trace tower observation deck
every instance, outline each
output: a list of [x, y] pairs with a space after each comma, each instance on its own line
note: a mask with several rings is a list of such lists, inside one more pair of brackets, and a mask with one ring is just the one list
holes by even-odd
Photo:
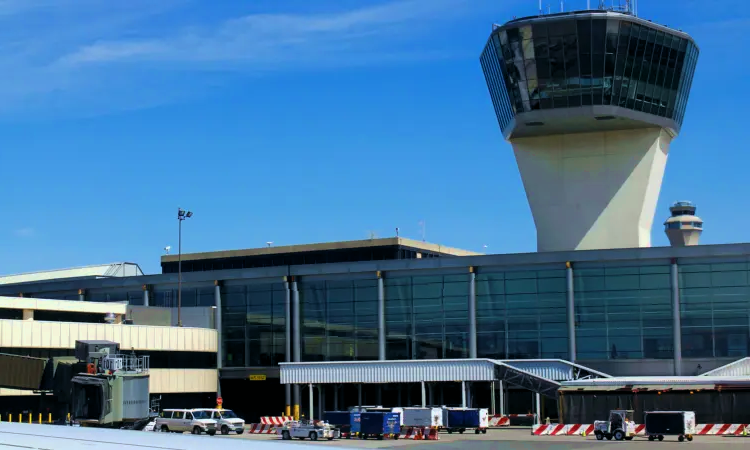
[[670, 144], [680, 132], [699, 51], [693, 39], [687, 34], [637, 17], [629, 13], [603, 10], [586, 10], [521, 18], [493, 28], [480, 59], [498, 122], [504, 136], [512, 145], [536, 226], [538, 251], [648, 247], [651, 243], [651, 230]]

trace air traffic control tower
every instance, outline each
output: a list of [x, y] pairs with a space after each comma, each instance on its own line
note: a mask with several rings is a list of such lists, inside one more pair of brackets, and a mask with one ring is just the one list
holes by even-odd
[[654, 216], [671, 141], [679, 134], [699, 53], [696, 43], [685, 33], [637, 17], [628, 6], [618, 10], [602, 9], [540, 15], [513, 20], [501, 26], [494, 26], [480, 60], [498, 121], [504, 136], [512, 145], [536, 226], [538, 251], [649, 247]]

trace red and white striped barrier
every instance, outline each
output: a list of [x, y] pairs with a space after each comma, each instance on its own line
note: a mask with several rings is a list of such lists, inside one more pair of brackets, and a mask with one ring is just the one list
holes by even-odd
[[[532, 435], [542, 436], [541, 435], [561, 436], [565, 435], [572, 436], [589, 435], [594, 433], [594, 424], [570, 424], [566, 425], [560, 424], [541, 425], [532, 425]], [[698, 424], [696, 427], [696, 435], [742, 435], [746, 432], [750, 434], [750, 424]], [[636, 424], [636, 435], [641, 436], [645, 436], [645, 425], [641, 424]]]
[[746, 432], [750, 434], [749, 424], [698, 424], [696, 427], [696, 435], [742, 435]]
[[293, 417], [287, 416], [279, 416], [273, 417], [267, 416], [265, 417], [261, 417], [261, 424], [266, 425], [270, 425], [283, 426], [286, 422], [293, 421]]
[[496, 415], [490, 416], [489, 421], [489, 427], [499, 427], [510, 426], [510, 422], [511, 418], [533, 418], [536, 416], [533, 414], [511, 414], [507, 415]]
[[436, 427], [406, 427], [401, 430], [400, 439], [427, 440], [439, 440], [439, 429]]
[[249, 429], [248, 432], [250, 434], [275, 434], [276, 430], [274, 425], [260, 424], [248, 424]]

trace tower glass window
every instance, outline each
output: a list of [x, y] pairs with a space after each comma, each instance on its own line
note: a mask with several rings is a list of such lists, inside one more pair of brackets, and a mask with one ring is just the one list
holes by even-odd
[[516, 114], [537, 110], [566, 108], [593, 105], [617, 106], [673, 120], [679, 127], [682, 123], [699, 51], [694, 43], [679, 33], [627, 15], [615, 15], [595, 12], [591, 14], [568, 15], [521, 19], [497, 28], [492, 34], [480, 58], [497, 117], [502, 130], [506, 132]]

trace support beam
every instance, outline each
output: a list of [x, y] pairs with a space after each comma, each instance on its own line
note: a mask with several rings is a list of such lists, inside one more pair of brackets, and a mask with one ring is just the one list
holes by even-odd
[[79, 289], [78, 292], [79, 297], [79, 301], [85, 301], [85, 290], [83, 289]]
[[333, 386], [334, 392], [334, 411], [339, 411], [339, 403], [338, 399], [339, 385], [335, 385]]
[[465, 408], [467, 407], [466, 388], [466, 384], [465, 381], [461, 381], [462, 404], [462, 407]]
[[435, 384], [432, 383], [428, 384], [428, 396], [429, 406], [433, 406], [435, 405], [434, 400], [434, 385]]
[[[291, 313], [291, 295], [289, 283], [286, 277], [283, 278], [285, 293], [285, 362], [291, 362], [292, 358], [291, 341], [292, 334]], [[285, 384], [285, 412], [286, 416], [290, 416], [292, 403], [291, 392], [291, 384]]]
[[313, 421], [315, 416], [314, 411], [314, 389], [313, 384], [309, 384], [309, 415], [308, 420]]
[[421, 383], [421, 404], [423, 408], [426, 407], [426, 394], [425, 383], [423, 380]]
[[491, 398], [490, 407], [490, 414], [495, 416], [496, 412], [496, 405], [495, 407], [496, 394], [495, 389], [496, 389], [494, 380], [490, 383]]
[[[300, 313], [299, 294], [296, 280], [292, 278], [291, 287], [291, 298], [293, 319], [292, 324], [293, 338], [292, 342], [293, 358], [294, 362], [300, 362], [301, 355], [300, 348], [301, 343], [300, 328]], [[294, 414], [295, 420], [299, 420], [300, 392], [300, 385], [294, 385], [293, 392]]]
[[499, 397], [500, 411], [500, 415], [505, 415], [505, 408], [504, 387], [504, 383], [503, 381], [499, 381]]
[[477, 358], [477, 334], [476, 311], [476, 291], [475, 286], [476, 276], [474, 267], [469, 267], [469, 306], [468, 304], [469, 312], [469, 358]]
[[148, 285], [144, 285], [142, 286], [143, 294], [143, 300], [144, 306], [148, 307], [150, 299], [149, 298], [149, 289]]
[[539, 424], [541, 423], [541, 395], [538, 393], [534, 393], [535, 397], [536, 409], [537, 419], [536, 423]]
[[681, 336], [680, 298], [679, 285], [679, 276], [677, 260], [672, 258], [671, 265], [671, 280], [673, 335], [673, 351], [674, 373], [675, 376], [680, 376], [682, 367]]
[[378, 405], [382, 405], [383, 403], [382, 398], [382, 394], [383, 386], [381, 385], [379, 385], [377, 391], [377, 403]]
[[379, 270], [377, 273], [378, 299], [378, 360], [386, 360], [386, 341], [385, 318], [385, 307], [384, 284], [382, 274]]
[[568, 345], [569, 361], [575, 362], [577, 357], [576, 352], [576, 342], [575, 319], [574, 288], [573, 268], [571, 262], [566, 262], [567, 302], [567, 319], [568, 341]]
[[358, 391], [358, 407], [361, 407], [363, 402], [362, 387], [361, 383], [357, 385]]

